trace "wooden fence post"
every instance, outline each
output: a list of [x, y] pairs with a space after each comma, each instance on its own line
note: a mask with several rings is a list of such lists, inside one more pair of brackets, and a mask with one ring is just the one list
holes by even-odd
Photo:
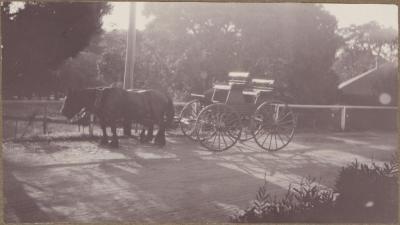
[[340, 120], [341, 124], [340, 124], [341, 126], [341, 131], [345, 131], [346, 115], [346, 108], [344, 105], [341, 110], [341, 122]]

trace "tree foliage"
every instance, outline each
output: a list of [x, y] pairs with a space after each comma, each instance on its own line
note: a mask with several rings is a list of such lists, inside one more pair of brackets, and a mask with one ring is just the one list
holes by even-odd
[[102, 16], [108, 13], [110, 9], [109, 3], [81, 3], [75, 2], [71, 3], [49, 2], [26, 2], [23, 8], [15, 12], [11, 10], [13, 3], [5, 2], [1, 6], [2, 20], [3, 67], [3, 85], [11, 90], [24, 90], [29, 95], [44, 89], [43, 84], [48, 83], [48, 88], [52, 87], [51, 83], [54, 79], [52, 71], [62, 64], [67, 58], [75, 56], [88, 45], [93, 35], [99, 34], [102, 30]]
[[97, 66], [100, 78], [105, 84], [110, 84], [123, 81], [124, 70], [126, 51], [126, 37], [127, 35], [125, 31], [117, 30], [112, 31], [102, 35], [101, 40], [99, 44], [102, 51], [100, 58], [97, 64]]
[[82, 88], [98, 86], [104, 83], [98, 75], [97, 66], [100, 56], [92, 52], [86, 50], [81, 52], [75, 57], [67, 59], [62, 66], [58, 69], [56, 73], [57, 81], [57, 90], [64, 92], [70, 88]]
[[[393, 30], [384, 28], [375, 23], [349, 27], [338, 30], [336, 19], [319, 5], [313, 4], [272, 3], [266, 4], [217, 3], [209, 4], [193, 3], [145, 3], [145, 15], [155, 17], [143, 31], [137, 32], [135, 75], [135, 85], [139, 88], [153, 88], [175, 93], [203, 92], [209, 88], [214, 81], [226, 81], [228, 71], [249, 71], [253, 78], [275, 79], [278, 89], [293, 97], [293, 102], [319, 104], [336, 102], [338, 73], [345, 77], [365, 71], [377, 54], [381, 60], [395, 60], [397, 56], [397, 34]], [[25, 90], [27, 94], [38, 91], [65, 88], [66, 84], [92, 86], [100, 84], [106, 85], [123, 80], [126, 40], [126, 31], [113, 31], [101, 34], [101, 17], [110, 11], [108, 3], [25, 3], [25, 7], [16, 12], [10, 11], [10, 3], [5, 2], [2, 7], [3, 51], [3, 86], [11, 90]], [[62, 87], [53, 85], [63, 83]]]
[[[202, 91], [209, 88], [213, 80], [226, 80], [228, 71], [239, 70], [250, 71], [253, 77], [273, 78], [296, 98], [296, 102], [311, 103], [319, 103], [331, 101], [336, 89], [336, 75], [331, 69], [340, 40], [335, 32], [336, 26], [336, 19], [317, 5], [309, 4], [242, 4], [164, 3], [147, 3], [145, 8], [147, 15], [152, 15], [156, 18], [151, 22], [143, 34], [146, 40], [169, 73], [166, 79], [175, 84], [177, 88], [187, 89], [189, 91]], [[208, 74], [207, 79], [203, 81], [200, 74]]]
[[391, 28], [385, 28], [375, 22], [372, 22], [361, 25], [352, 25], [338, 30], [338, 32], [343, 38], [343, 44], [338, 52], [338, 59], [334, 65], [334, 68], [340, 76], [341, 80], [345, 80], [364, 72], [374, 67], [377, 61], [380, 63], [390, 61], [397, 61], [398, 53], [398, 32]]

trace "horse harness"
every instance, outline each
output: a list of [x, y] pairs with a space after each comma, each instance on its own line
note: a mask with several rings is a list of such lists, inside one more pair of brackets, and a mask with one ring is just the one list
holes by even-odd
[[[135, 111], [140, 120], [153, 121], [155, 117], [153, 107], [151, 103], [152, 96], [150, 91], [146, 90], [139, 89], [133, 89], [129, 90], [123, 90], [124, 95], [119, 97], [125, 98], [129, 98], [131, 93], [135, 94], [135, 99], [131, 102], [131, 106], [136, 107], [130, 112]], [[92, 111], [96, 114], [101, 114], [105, 113], [104, 111], [104, 102], [106, 97], [105, 94], [106, 89], [101, 89], [103, 90], [96, 91], [93, 105], [93, 109], [87, 109], [84, 111]], [[124, 107], [130, 107], [129, 105]]]
[[142, 108], [138, 116], [145, 120], [152, 121], [152, 118], [154, 118], [154, 112], [153, 108], [151, 104], [151, 93], [147, 90], [130, 90], [133, 92], [139, 95], [140, 97], [141, 104], [139, 104], [135, 107]]

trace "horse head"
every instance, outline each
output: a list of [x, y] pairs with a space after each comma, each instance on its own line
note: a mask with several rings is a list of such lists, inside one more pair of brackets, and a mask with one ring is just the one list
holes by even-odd
[[61, 114], [68, 118], [69, 119], [73, 118], [76, 115], [81, 112], [84, 107], [84, 103], [82, 100], [81, 92], [79, 91], [77, 91], [69, 90], [65, 98], [63, 105], [61, 109]]

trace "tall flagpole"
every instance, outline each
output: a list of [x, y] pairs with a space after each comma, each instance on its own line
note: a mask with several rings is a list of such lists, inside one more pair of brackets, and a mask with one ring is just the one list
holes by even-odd
[[123, 88], [125, 89], [129, 89], [133, 88], [134, 76], [135, 55], [136, 33], [136, 3], [134, 2], [130, 2], [129, 25], [128, 31], [127, 34], [127, 46], [126, 53], [125, 68], [124, 79]]

